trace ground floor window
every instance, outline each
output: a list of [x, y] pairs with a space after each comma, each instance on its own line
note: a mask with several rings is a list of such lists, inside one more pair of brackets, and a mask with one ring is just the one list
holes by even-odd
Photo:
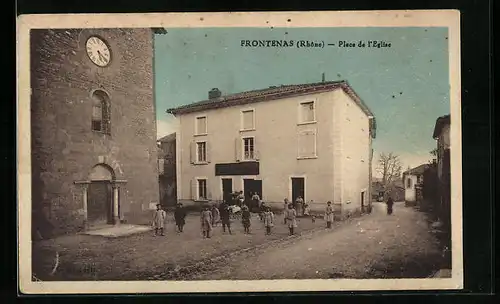
[[205, 179], [199, 179], [197, 180], [198, 186], [198, 199], [203, 200], [207, 199], [207, 180]]

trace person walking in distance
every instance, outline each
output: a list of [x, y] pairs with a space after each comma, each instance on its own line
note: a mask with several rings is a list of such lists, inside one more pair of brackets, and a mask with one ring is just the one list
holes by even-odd
[[212, 224], [211, 226], [212, 220], [212, 213], [209, 208], [208, 206], [205, 206], [201, 214], [201, 225], [204, 239], [205, 238], [211, 238], [210, 233], [212, 229]]
[[391, 196], [389, 196], [387, 202], [387, 214], [390, 215], [393, 213], [393, 206], [394, 202]]
[[224, 202], [220, 205], [219, 212], [220, 210], [220, 215], [222, 226], [222, 227], [224, 234], [226, 231], [226, 226], [230, 235], [231, 234], [232, 234], [231, 230], [230, 219], [230, 214], [229, 207], [226, 202]]
[[334, 217], [334, 211], [330, 201], [329, 202], [328, 200], [327, 205], [325, 212], [325, 220], [327, 224], [327, 228], [331, 228]]
[[155, 230], [155, 234], [153, 235], [157, 236], [159, 231], [162, 237], [163, 235], [164, 237], [164, 228], [166, 217], [166, 213], [162, 208], [161, 204], [157, 204], [156, 206], [157, 208], [153, 215], [153, 226]]
[[178, 232], [183, 232], [183, 228], [185, 224], [186, 211], [185, 210], [181, 203], [178, 203], [176, 207], [174, 212], [174, 216]]
[[288, 208], [285, 213], [286, 217], [286, 221], [288, 224], [289, 231], [289, 235], [293, 235], [294, 233], [294, 229], [297, 228], [297, 224], [296, 217], [297, 216], [296, 211], [293, 207], [293, 204], [289, 204], [288, 207]]
[[250, 232], [251, 218], [251, 214], [249, 210], [248, 206], [244, 205], [242, 208], [242, 223], [244, 228], [244, 232], [247, 234], [251, 233]]
[[264, 206], [265, 210], [263, 213], [264, 227], [265, 225], [266, 231], [266, 235], [270, 235], [271, 234], [271, 230], [274, 225], [274, 215], [270, 207], [265, 207]]

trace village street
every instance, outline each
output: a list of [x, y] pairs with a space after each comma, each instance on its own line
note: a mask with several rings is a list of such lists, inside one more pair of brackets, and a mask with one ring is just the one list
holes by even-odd
[[203, 280], [226, 279], [250, 280], [255, 279], [273, 279], [356, 278], [377, 278], [426, 277], [439, 267], [440, 255], [437, 242], [429, 232], [428, 224], [423, 215], [412, 208], [406, 208], [403, 203], [396, 203], [395, 208], [395, 213], [389, 217], [385, 212], [385, 203], [374, 203], [373, 213], [340, 225], [330, 232], [313, 234], [293, 242], [259, 251], [236, 256], [218, 266], [216, 270], [199, 274], [194, 278]]
[[[37, 278], [44, 280], [134, 280], [154, 279], [159, 280], [181, 279], [185, 280], [202, 279], [246, 279], [341, 278], [425, 277], [439, 268], [441, 262], [439, 245], [431, 233], [424, 214], [412, 208], [404, 207], [404, 203], [396, 203], [393, 216], [386, 215], [384, 203], [374, 203], [373, 213], [343, 222], [336, 222], [331, 230], [327, 230], [322, 219], [313, 224], [309, 218], [301, 220], [299, 229], [303, 236], [288, 238], [285, 225], [278, 220], [271, 236], [266, 236], [257, 217], [253, 219], [251, 235], [244, 235], [239, 222], [234, 222], [233, 235], [223, 234], [218, 226], [211, 239], [200, 238], [199, 219], [195, 216], [189, 216], [185, 234], [174, 233], [170, 227], [165, 237], [155, 237], [148, 233], [110, 239], [80, 234], [34, 243]], [[59, 256], [57, 271], [52, 275], [48, 274], [53, 267], [56, 251]], [[201, 267], [185, 267], [198, 263]], [[237, 253], [255, 247], [259, 248]], [[219, 257], [217, 263], [212, 260]], [[231, 252], [238, 252], [232, 255], [227, 254]], [[177, 271], [183, 268], [187, 271]]]

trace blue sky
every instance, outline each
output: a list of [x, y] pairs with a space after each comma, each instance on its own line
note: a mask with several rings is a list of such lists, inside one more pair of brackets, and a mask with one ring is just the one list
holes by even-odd
[[[379, 152], [394, 152], [400, 156], [404, 168], [416, 166], [431, 159], [429, 152], [436, 146], [432, 133], [436, 118], [450, 112], [449, 93], [447, 28], [204, 28], [176, 28], [167, 30], [168, 34], [155, 36], [155, 59], [154, 67], [158, 138], [177, 130], [176, 120], [164, 111], [169, 108], [206, 99], [210, 89], [217, 87], [225, 94], [268, 87], [274, 85], [319, 82], [324, 72], [327, 81], [336, 80], [347, 80], [374, 113], [377, 120], [377, 137], [374, 142], [375, 158]], [[240, 43], [241, 39], [315, 40], [338, 45], [338, 41], [381, 40], [392, 43], [390, 48], [350, 48], [328, 47], [312, 49], [298, 48], [241, 48]]]

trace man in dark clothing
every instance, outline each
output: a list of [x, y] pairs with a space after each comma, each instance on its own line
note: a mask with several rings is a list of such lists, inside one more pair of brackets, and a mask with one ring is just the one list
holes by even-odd
[[387, 214], [390, 215], [393, 213], [393, 204], [394, 204], [393, 200], [391, 196], [390, 195], [387, 201]]
[[185, 210], [181, 203], [178, 203], [174, 212], [174, 216], [177, 228], [178, 228], [178, 232], [183, 232], [183, 228], [185, 224], [186, 211]]
[[224, 202], [220, 205], [219, 209], [220, 213], [221, 224], [222, 223], [223, 232], [225, 232], [227, 227], [229, 234], [232, 234], [230, 224], [230, 214], [229, 207], [226, 202]]

